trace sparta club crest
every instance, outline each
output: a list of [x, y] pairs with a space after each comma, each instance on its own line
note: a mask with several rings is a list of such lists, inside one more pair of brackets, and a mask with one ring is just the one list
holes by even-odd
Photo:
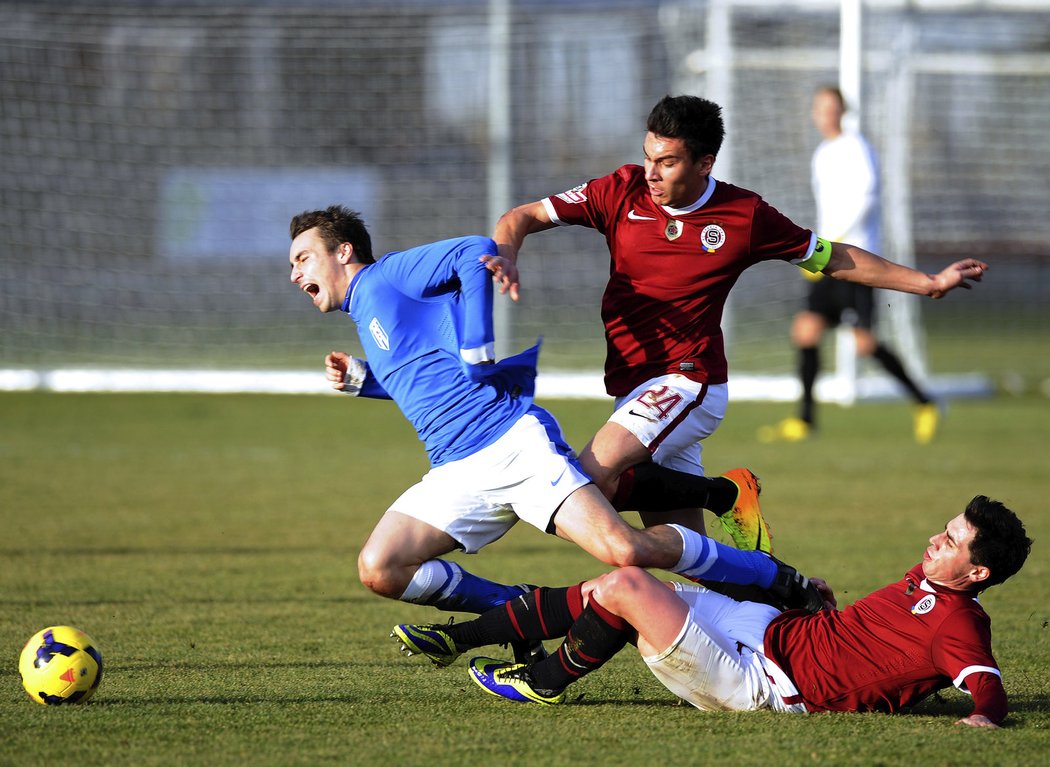
[[913, 615], [923, 615], [932, 611], [936, 603], [936, 597], [932, 594], [927, 594], [910, 609]]
[[713, 253], [726, 243], [726, 234], [723, 228], [716, 224], [709, 224], [702, 229], [700, 237], [703, 249], [709, 253]]

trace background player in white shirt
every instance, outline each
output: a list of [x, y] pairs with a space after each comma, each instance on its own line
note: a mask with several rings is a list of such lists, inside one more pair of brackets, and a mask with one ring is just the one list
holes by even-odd
[[[815, 382], [820, 369], [820, 343], [826, 331], [846, 322], [852, 326], [857, 354], [874, 358], [904, 389], [915, 402], [913, 431], [917, 443], [926, 444], [934, 438], [939, 418], [939, 410], [930, 395], [909, 375], [898, 355], [875, 336], [876, 308], [874, 292], [870, 286], [822, 279], [822, 275], [802, 271], [813, 283], [809, 289], [804, 310], [795, 315], [791, 329], [792, 342], [798, 348], [798, 372], [802, 388], [798, 415], [758, 431], [760, 441], [797, 441], [807, 438], [816, 426]], [[811, 177], [817, 212], [817, 233], [832, 240], [850, 243], [871, 252], [879, 252], [881, 218], [879, 172], [875, 151], [859, 131], [844, 129], [843, 122], [846, 106], [841, 91], [833, 86], [822, 86], [813, 94], [812, 121], [823, 139], [812, 156]]]

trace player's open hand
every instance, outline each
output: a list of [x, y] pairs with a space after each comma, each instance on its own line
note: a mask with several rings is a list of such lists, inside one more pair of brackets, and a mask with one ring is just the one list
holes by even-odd
[[501, 255], [484, 255], [479, 258], [493, 275], [493, 280], [498, 286], [500, 294], [509, 294], [512, 300], [517, 301], [519, 297], [519, 274], [515, 263], [510, 259]]
[[982, 727], [999, 728], [999, 726], [986, 717], [982, 715], [975, 714], [956, 721], [955, 724], [959, 726]]
[[343, 390], [346, 384], [346, 377], [349, 370], [351, 357], [347, 353], [334, 351], [325, 356], [325, 367], [326, 377], [332, 387], [337, 390]]
[[932, 298], [940, 298], [952, 290], [958, 287], [966, 289], [971, 289], [970, 281], [977, 282], [981, 281], [983, 274], [989, 268], [986, 263], [973, 259], [965, 259], [952, 264], [933, 277], [934, 283], [934, 290], [930, 294]]

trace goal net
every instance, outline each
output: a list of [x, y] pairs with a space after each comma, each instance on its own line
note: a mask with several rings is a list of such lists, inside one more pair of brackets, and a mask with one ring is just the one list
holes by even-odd
[[[358, 348], [345, 316], [319, 315], [287, 281], [288, 219], [301, 210], [342, 202], [364, 213], [379, 253], [460, 234], [489, 233], [500, 209], [559, 192], [640, 158], [645, 115], [663, 94], [689, 91], [724, 103], [730, 136], [714, 175], [756, 191], [802, 226], [814, 224], [808, 161], [818, 139], [808, 120], [811, 91], [837, 79], [838, 6], [820, 1], [768, 7], [750, 2], [554, 2], [240, 2], [0, 0], [0, 388], [46, 385], [74, 389], [133, 370], [134, 388], [165, 388], [183, 371], [233, 372], [231, 388], [255, 388], [265, 371], [312, 371], [330, 348]], [[897, 294], [879, 301], [885, 334], [921, 376], [988, 372], [957, 351], [971, 324], [1011, 315], [1044, 332], [1047, 275], [1050, 55], [1040, 34], [1045, 7], [1007, 13], [905, 9], [896, 5], [867, 7], [863, 39], [863, 127], [883, 159], [886, 256], [931, 270], [966, 254], [1010, 262], [1019, 276], [957, 300], [921, 303]], [[598, 306], [609, 268], [603, 239], [591, 230], [565, 229], [528, 239], [521, 259], [523, 300], [500, 307], [503, 350], [513, 351], [545, 336], [542, 372], [575, 371], [568, 393], [596, 391], [604, 352]], [[806, 287], [793, 266], [771, 262], [748, 271], [735, 290], [726, 325], [734, 381], [756, 375], [754, 396], [789, 398], [794, 361], [787, 330]], [[940, 358], [923, 336], [930, 328], [948, 329]]]

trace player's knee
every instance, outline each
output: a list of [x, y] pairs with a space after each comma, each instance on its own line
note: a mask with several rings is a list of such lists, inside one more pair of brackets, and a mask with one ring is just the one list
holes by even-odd
[[823, 321], [816, 314], [805, 312], [796, 316], [791, 328], [791, 338], [794, 345], [799, 348], [806, 348], [815, 346], [820, 343], [825, 329]]
[[854, 333], [857, 354], [864, 357], [870, 357], [875, 351], [877, 344], [875, 337], [869, 331], [857, 328]]
[[637, 594], [645, 582], [647, 575], [644, 569], [634, 566], [628, 566], [613, 571], [602, 576], [596, 583], [592, 593], [594, 599], [608, 609], [621, 615], [620, 608], [631, 601], [633, 595]]
[[396, 575], [396, 570], [387, 559], [377, 552], [366, 549], [360, 553], [358, 560], [358, 572], [360, 583], [377, 595], [395, 599], [399, 598], [404, 591], [405, 586]]
[[608, 573], [600, 580], [597, 591], [619, 593], [636, 590], [639, 584], [644, 580], [646, 572], [643, 568], [636, 566], [627, 566]]

